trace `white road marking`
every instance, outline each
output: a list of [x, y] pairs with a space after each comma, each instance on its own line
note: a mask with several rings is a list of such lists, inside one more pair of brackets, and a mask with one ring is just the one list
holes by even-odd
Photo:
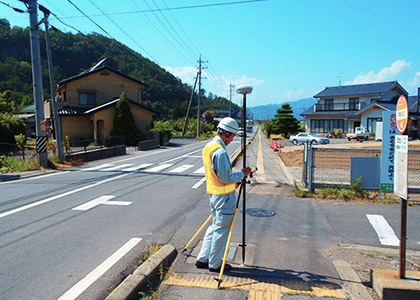
[[386, 220], [382, 215], [374, 215], [366, 214], [367, 217], [369, 221], [375, 230], [377, 234], [382, 245], [394, 246], [398, 246], [400, 242], [398, 238], [389, 224]]
[[155, 167], [145, 170], [145, 172], [158, 172], [169, 167], [173, 165], [174, 164], [162, 164], [160, 165], [159, 165]]
[[125, 244], [107, 259], [87, 275], [58, 299], [59, 300], [73, 300], [80, 296], [84, 291], [98, 279], [102, 276], [117, 262], [123, 257], [139, 243], [143, 239], [139, 238], [132, 238]]
[[190, 165], [186, 164], [188, 165], [183, 165], [168, 172], [171, 173], [180, 173], [185, 171], [188, 170], [188, 169], [193, 167], [195, 165]]
[[116, 196], [112, 195], [105, 195], [78, 206], [71, 210], [86, 211], [99, 205], [110, 205], [127, 206], [131, 204], [132, 204], [132, 202], [124, 201], [108, 201]]
[[204, 166], [200, 168], [195, 171], [194, 170], [194, 174], [205, 174]]
[[192, 188], [194, 189], [198, 189], [206, 180], [206, 179], [204, 176], [202, 179], [195, 184]]
[[7, 216], [32, 208], [58, 199], [90, 188], [96, 186], [112, 181], [119, 179], [128, 175], [132, 173], [127, 173], [115, 177], [109, 178], [105, 180], [86, 186], [73, 190], [60, 194], [29, 204], [0, 214], [0, 219]]
[[162, 162], [162, 164], [163, 164], [174, 161], [175, 160], [186, 157], [190, 157], [189, 155], [197, 152], [202, 151], [202, 149], [198, 149], [180, 156], [178, 156], [169, 160]]
[[79, 170], [81, 171], [90, 171], [97, 170], [108, 167], [115, 165], [111, 163], [107, 163], [105, 164], [99, 165], [97, 166], [84, 169]]
[[142, 169], [150, 166], [154, 164], [148, 163], [144, 163], [146, 164], [140, 164], [140, 165], [128, 168], [121, 170], [124, 171], [129, 172], [136, 171], [140, 169]]
[[117, 170], [131, 166], [133, 166], [133, 164], [121, 164], [123, 165], [118, 165], [110, 167], [105, 169], [101, 169], [101, 171], [112, 171]]

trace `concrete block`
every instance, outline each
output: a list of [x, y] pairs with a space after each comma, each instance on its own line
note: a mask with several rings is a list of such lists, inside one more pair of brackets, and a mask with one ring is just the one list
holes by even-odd
[[371, 282], [374, 289], [381, 299], [386, 300], [398, 300], [402, 299], [407, 300], [416, 300], [420, 299], [420, 272], [410, 271], [406, 271], [406, 279], [399, 279], [399, 271], [395, 270], [372, 269], [371, 272]]

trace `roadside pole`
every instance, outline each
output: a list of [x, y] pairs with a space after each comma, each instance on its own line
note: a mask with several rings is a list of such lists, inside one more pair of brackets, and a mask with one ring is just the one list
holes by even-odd
[[[400, 279], [406, 279], [406, 249], [407, 227], [407, 220], [408, 178], [408, 136], [404, 135], [400, 136], [396, 136], [395, 145], [395, 156], [394, 167], [395, 171], [394, 178], [394, 193], [400, 197], [401, 205], [401, 226], [400, 249]], [[402, 134], [406, 131], [408, 122], [408, 103], [405, 96], [400, 96], [397, 103], [396, 110], [396, 118], [398, 131]]]
[[40, 10], [44, 13], [44, 18], [46, 41], [47, 54], [49, 71], [50, 79], [51, 102], [53, 111], [54, 125], [55, 136], [57, 144], [57, 151], [59, 159], [63, 161], [64, 157], [62, 142], [61, 127], [57, 107], [57, 101], [55, 87], [55, 81], [53, 67], [52, 58], [52, 54], [49, 36], [49, 29], [48, 18], [50, 11], [43, 6], [39, 5]]
[[41, 62], [38, 27], [37, 12], [37, 0], [28, 0], [28, 8], [30, 19], [30, 34], [31, 56], [32, 72], [35, 109], [36, 137], [36, 145], [38, 160], [40, 166], [47, 167], [48, 163], [48, 157], [46, 149], [47, 140], [44, 115], [43, 90], [42, 77]]

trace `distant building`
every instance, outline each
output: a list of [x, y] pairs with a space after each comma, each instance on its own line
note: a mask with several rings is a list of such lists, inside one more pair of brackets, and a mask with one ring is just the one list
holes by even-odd
[[[115, 114], [115, 106], [123, 92], [130, 104], [130, 108], [135, 120], [137, 126], [147, 139], [150, 135], [149, 130], [152, 126], [153, 116], [158, 112], [142, 104], [141, 91], [148, 85], [141, 81], [124, 74], [107, 66], [104, 59], [92, 68], [85, 72], [58, 82], [56, 91], [58, 101], [57, 103], [63, 139], [66, 135], [71, 138], [92, 139], [97, 140], [109, 137], [113, 126], [113, 122]], [[46, 118], [52, 117], [52, 111], [49, 102], [45, 107], [45, 114]]]
[[[386, 82], [343, 86], [327, 87], [313, 97], [319, 101], [301, 114], [305, 119], [306, 132], [325, 133], [341, 129], [343, 133], [352, 133], [356, 127], [362, 126], [367, 128], [369, 132], [375, 133], [376, 129], [376, 123], [382, 121], [382, 111], [394, 110], [399, 97], [402, 95], [408, 96], [407, 91], [395, 80], [390, 82]], [[409, 97], [409, 108], [414, 105], [414, 97]]]

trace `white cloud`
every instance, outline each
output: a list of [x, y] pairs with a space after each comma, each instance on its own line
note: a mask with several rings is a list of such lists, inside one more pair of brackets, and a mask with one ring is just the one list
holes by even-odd
[[191, 66], [181, 67], [176, 67], [164, 66], [162, 67], [168, 71], [168, 72], [181, 79], [184, 83], [191, 84], [191, 86], [194, 82], [194, 79], [197, 73], [197, 68]]
[[407, 84], [408, 88], [415, 88], [419, 86], [420, 84], [420, 72], [417, 72], [415, 76], [412, 81], [408, 81]]
[[282, 96], [281, 98], [287, 101], [290, 100], [295, 100], [303, 98], [307, 95], [307, 92], [305, 90], [301, 89], [300, 90], [294, 91], [290, 90], [286, 90]]
[[407, 62], [404, 60], [396, 60], [390, 67], [386, 67], [377, 73], [371, 71], [366, 74], [361, 74], [356, 77], [353, 81], [349, 81], [345, 83], [346, 85], [353, 84], [372, 83], [393, 80], [395, 80], [396, 76], [398, 75], [410, 66], [412, 62]]

